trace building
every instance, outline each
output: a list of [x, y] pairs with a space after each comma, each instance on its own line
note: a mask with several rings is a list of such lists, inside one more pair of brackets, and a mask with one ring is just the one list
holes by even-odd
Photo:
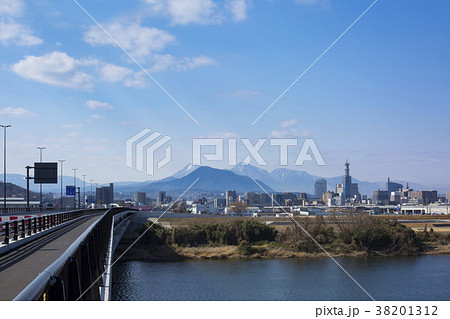
[[450, 190], [449, 191], [448, 190], [446, 194], [447, 202], [450, 202]]
[[345, 202], [346, 200], [343, 194], [340, 194], [340, 195], [330, 198], [328, 198], [326, 204], [329, 206], [345, 206]]
[[336, 192], [331, 191], [327, 191], [322, 194], [322, 200], [324, 203], [328, 203], [328, 200], [333, 198], [339, 194], [334, 193]]
[[432, 215], [436, 215], [449, 214], [449, 207], [446, 205], [431, 205], [423, 206], [406, 205], [402, 205], [400, 209], [400, 214], [408, 215], [412, 214], [421, 215], [427, 214]]
[[145, 205], [147, 204], [146, 193], [144, 192], [139, 192], [135, 193], [135, 201], [136, 205]]
[[214, 208], [222, 208], [226, 207], [226, 199], [224, 198], [214, 198]]
[[391, 182], [389, 177], [388, 176], [388, 180], [386, 184], [386, 190], [390, 193], [400, 191], [403, 189], [403, 185], [398, 183], [392, 182]]
[[257, 215], [262, 211], [257, 207], [246, 207], [242, 212], [242, 216], [255, 217], [259, 216]]
[[259, 206], [260, 204], [260, 194], [255, 192], [248, 192], [244, 194], [244, 199], [245, 203], [249, 206]]
[[215, 212], [214, 204], [212, 203], [194, 203], [193, 205], [192, 203], [191, 212], [193, 214], [211, 214]]
[[[15, 209], [19, 210], [21, 209], [25, 210], [27, 207], [27, 202], [25, 198], [8, 198], [7, 196], [6, 201], [6, 208], [14, 210]], [[29, 205], [30, 203], [30, 208], [39, 208], [40, 202], [38, 201], [31, 201], [30, 199]], [[0, 208], [3, 208], [4, 198], [0, 198]], [[73, 205], [73, 198], [71, 198], [71, 201]]]
[[293, 193], [289, 192], [284, 192], [283, 194], [282, 192], [280, 199], [282, 201], [278, 201], [279, 204], [283, 206], [290, 206], [297, 201], [297, 195]]
[[298, 193], [297, 196], [297, 198], [299, 201], [308, 200], [308, 196], [307, 193]]
[[378, 191], [373, 191], [372, 196], [372, 203], [375, 205], [388, 205], [390, 200], [390, 194], [388, 191], [380, 190], [376, 190]]
[[231, 203], [236, 202], [237, 199], [237, 195], [235, 190], [231, 190], [233, 191], [226, 191], [226, 206], [230, 206]]
[[318, 179], [315, 183], [314, 187], [314, 191], [315, 197], [320, 198], [322, 197], [323, 193], [325, 193], [327, 190], [327, 181], [324, 179]]
[[261, 207], [270, 206], [272, 205], [272, 197], [270, 195], [265, 193], [261, 193], [260, 196], [260, 205]]
[[438, 197], [436, 189], [432, 191], [410, 191], [408, 195], [409, 199], [413, 200], [417, 200], [419, 205], [420, 204], [427, 205], [438, 201]]
[[359, 194], [358, 188], [358, 184], [356, 183], [352, 183], [352, 178], [351, 178], [349, 166], [350, 164], [347, 159], [345, 166], [345, 174], [343, 178], [343, 183], [341, 184], [337, 184], [336, 187], [336, 193], [340, 194], [344, 194], [343, 195], [346, 200], [354, 197]]
[[401, 192], [399, 191], [392, 191], [394, 192], [390, 192], [390, 204], [396, 205], [401, 204]]
[[105, 186], [98, 188], [96, 188], [96, 204], [99, 205], [108, 205], [114, 203], [114, 188], [113, 183], [110, 183], [109, 186]]
[[166, 203], [166, 192], [164, 191], [158, 191], [157, 193], [156, 202], [157, 206], [159, 206]]

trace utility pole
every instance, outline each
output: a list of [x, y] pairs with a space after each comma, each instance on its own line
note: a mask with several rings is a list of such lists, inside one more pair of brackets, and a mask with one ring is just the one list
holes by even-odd
[[86, 208], [86, 198], [85, 194], [86, 196], [85, 191], [85, 177], [88, 175], [82, 175], [83, 177], [83, 203], [82, 207], [85, 208]]
[[64, 160], [58, 160], [61, 164], [61, 181], [60, 179], [61, 187], [61, 196], [60, 209], [63, 210], [64, 210], [63, 205], [63, 163], [66, 161]]
[[0, 125], [0, 127], [3, 127], [4, 129], [4, 180], [3, 184], [4, 188], [4, 203], [3, 205], [6, 212], [6, 177], [7, 173], [6, 168], [7, 170], [6, 161], [6, 140], [7, 142], [6, 136], [7, 132], [7, 128], [11, 127], [11, 125]]
[[76, 189], [77, 191], [76, 184], [76, 171], [79, 169], [75, 168], [73, 169], [74, 173], [74, 187], [75, 191], [74, 198], [74, 208], [75, 210], [77, 206], [76, 205]]
[[[40, 184], [40, 210], [42, 210], [42, 184]], [[45, 147], [37, 147], [38, 150], [39, 148], [40, 154], [40, 161], [42, 164], [42, 151], [47, 148]]]

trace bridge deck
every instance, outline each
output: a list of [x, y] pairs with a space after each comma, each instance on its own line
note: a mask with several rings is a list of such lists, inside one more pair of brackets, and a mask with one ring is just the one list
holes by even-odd
[[0, 300], [12, 300], [41, 272], [51, 264], [94, 222], [100, 218], [100, 214], [95, 216], [89, 216], [53, 232], [5, 254], [0, 257]]

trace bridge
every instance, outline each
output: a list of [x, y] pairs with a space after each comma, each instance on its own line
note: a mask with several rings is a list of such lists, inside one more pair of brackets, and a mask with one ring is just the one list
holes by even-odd
[[82, 300], [110, 300], [111, 275], [110, 268], [114, 251], [128, 224], [129, 218], [136, 212], [125, 208], [112, 208], [108, 209], [93, 209], [62, 212], [20, 215], [7, 218], [3, 215], [0, 224], [0, 300], [65, 300], [69, 301]]

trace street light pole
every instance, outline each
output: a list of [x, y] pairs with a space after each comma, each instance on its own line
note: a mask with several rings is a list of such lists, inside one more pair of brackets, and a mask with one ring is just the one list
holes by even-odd
[[85, 185], [85, 177], [88, 175], [82, 175], [83, 177], [83, 203], [82, 207], [85, 208], [86, 206]]
[[74, 173], [74, 187], [75, 191], [74, 198], [74, 209], [76, 209], [76, 171], [79, 169], [75, 168], [73, 169]]
[[61, 182], [60, 180], [61, 186], [61, 196], [60, 209], [64, 210], [63, 205], [63, 162], [64, 164], [65, 160], [58, 160], [61, 164]]
[[92, 184], [93, 180], [91, 178], [90, 181], [90, 205], [91, 203], [90, 208], [94, 208], [92, 207], [93, 201], [92, 188]]
[[[40, 208], [42, 211], [42, 184], [40, 184]], [[46, 150], [46, 147], [37, 147], [38, 150], [39, 148], [40, 154], [40, 161], [42, 164], [42, 152], [45, 148]]]
[[7, 128], [11, 127], [11, 125], [0, 125], [0, 127], [3, 127], [4, 129], [4, 180], [3, 184], [4, 188], [4, 208], [6, 211], [6, 173], [7, 175], [6, 168], [7, 170], [6, 163], [6, 140]]

